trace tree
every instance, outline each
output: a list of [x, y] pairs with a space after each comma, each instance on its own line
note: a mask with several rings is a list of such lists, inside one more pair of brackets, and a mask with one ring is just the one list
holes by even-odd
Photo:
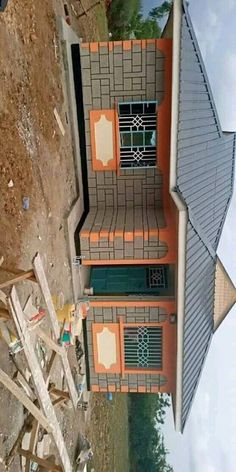
[[160, 20], [169, 13], [172, 7], [172, 1], [165, 1], [158, 7], [154, 7], [149, 13], [149, 17], [156, 20]]
[[172, 468], [167, 462], [168, 451], [164, 443], [164, 437], [157, 425], [159, 423], [163, 423], [165, 418], [166, 410], [170, 405], [169, 397], [165, 394], [154, 395], [152, 394], [129, 394], [129, 431], [131, 472], [140, 472], [147, 469], [150, 472], [173, 472]]
[[172, 1], [164, 1], [161, 6], [152, 9], [149, 13], [147, 18], [143, 17], [142, 13], [141, 0], [113, 0], [108, 11], [108, 18], [109, 28], [112, 34], [112, 39], [118, 39], [118, 40], [134, 38], [139, 39], [151, 39], [160, 37], [161, 33], [160, 21], [170, 10], [172, 5]]
[[151, 39], [160, 37], [161, 31], [161, 29], [156, 20], [148, 18], [145, 19], [141, 18], [142, 19], [136, 18], [135, 21], [133, 28], [133, 33], [135, 38], [138, 39]]

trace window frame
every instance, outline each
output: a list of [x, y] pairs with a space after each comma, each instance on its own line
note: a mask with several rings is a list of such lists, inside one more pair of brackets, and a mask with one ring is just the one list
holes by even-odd
[[[144, 372], [148, 370], [161, 371], [163, 370], [163, 330], [162, 326], [152, 326], [154, 325], [145, 326], [141, 323], [124, 327], [123, 333], [124, 339], [124, 350], [125, 370], [136, 369]], [[153, 348], [152, 346], [153, 340], [153, 336], [157, 345]], [[153, 355], [156, 356], [156, 366], [154, 360], [152, 359]], [[161, 349], [161, 352], [157, 352]]]
[[[151, 100], [147, 101], [137, 101], [129, 102], [127, 101], [118, 103], [118, 120], [119, 134], [120, 156], [120, 169], [127, 170], [133, 170], [149, 168], [156, 168], [157, 162], [157, 143], [158, 137], [157, 132], [158, 118], [158, 114], [157, 110], [158, 104], [157, 100]], [[142, 132], [143, 138], [143, 144], [135, 144], [133, 139], [134, 135]], [[146, 144], [145, 138], [147, 133], [152, 133], [151, 141], [154, 137], [154, 144]], [[122, 143], [122, 136], [129, 135], [130, 137], [130, 145], [126, 145]], [[129, 107], [129, 113], [122, 113], [122, 107]], [[135, 111], [135, 107], [137, 107], [142, 106], [142, 110], [138, 111]], [[147, 106], [151, 107], [150, 113], [147, 113]], [[123, 160], [122, 157], [122, 150], [123, 152]]]
[[[121, 316], [119, 322], [120, 331], [121, 347], [121, 370], [123, 375], [128, 374], [138, 374], [138, 373], [146, 375], [151, 374], [163, 374], [165, 377], [165, 351], [164, 347], [165, 339], [165, 333], [166, 321], [159, 323], [151, 322], [129, 323], [125, 323]], [[138, 327], [136, 326], [149, 327], [158, 327], [162, 328], [162, 365], [160, 369], [147, 368], [138, 367], [130, 368], [125, 365], [125, 351], [124, 330], [127, 328]]]

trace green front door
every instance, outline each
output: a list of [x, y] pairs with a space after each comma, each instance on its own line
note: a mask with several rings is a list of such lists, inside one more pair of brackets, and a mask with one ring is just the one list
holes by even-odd
[[150, 294], [164, 296], [170, 294], [170, 289], [173, 284], [170, 275], [169, 265], [122, 265], [120, 266], [101, 266], [93, 267], [91, 271], [91, 279], [90, 284], [94, 291], [94, 295], [100, 295], [105, 294], [109, 295], [124, 294]]

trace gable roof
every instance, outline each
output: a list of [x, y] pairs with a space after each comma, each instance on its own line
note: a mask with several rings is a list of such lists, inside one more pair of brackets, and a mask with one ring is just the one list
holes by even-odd
[[215, 251], [216, 251], [233, 188], [233, 162], [235, 134], [226, 135], [222, 133], [218, 116], [204, 65], [187, 8], [185, 7], [182, 14], [180, 68], [179, 107], [178, 150], [177, 179], [177, 187], [191, 212], [191, 218], [195, 220], [199, 227], [198, 231], [204, 235]]
[[182, 431], [186, 422], [196, 390], [206, 355], [214, 329], [215, 272], [217, 259], [216, 252], [230, 200], [232, 195], [234, 167], [235, 141], [235, 133], [223, 133], [220, 124], [206, 72], [203, 61], [193, 29], [186, 3], [181, 0], [175, 0], [173, 11], [173, 59], [171, 149], [170, 191], [179, 211], [178, 293], [178, 317], [177, 382], [175, 415], [176, 429]]

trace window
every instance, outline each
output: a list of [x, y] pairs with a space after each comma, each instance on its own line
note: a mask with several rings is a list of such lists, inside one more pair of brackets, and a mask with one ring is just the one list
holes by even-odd
[[156, 167], [156, 142], [157, 138], [156, 134], [157, 122], [157, 102], [152, 102], [143, 102], [119, 103], [119, 120], [120, 142], [120, 166], [125, 169], [141, 167]]
[[125, 369], [129, 370], [133, 369], [156, 370], [162, 370], [162, 327], [158, 326], [131, 326], [131, 325], [124, 328]]
[[168, 267], [160, 265], [152, 268], [151, 265], [148, 269], [148, 283], [150, 288], [157, 288], [155, 287], [162, 288], [167, 288], [168, 284], [167, 283], [168, 279], [167, 272]]

